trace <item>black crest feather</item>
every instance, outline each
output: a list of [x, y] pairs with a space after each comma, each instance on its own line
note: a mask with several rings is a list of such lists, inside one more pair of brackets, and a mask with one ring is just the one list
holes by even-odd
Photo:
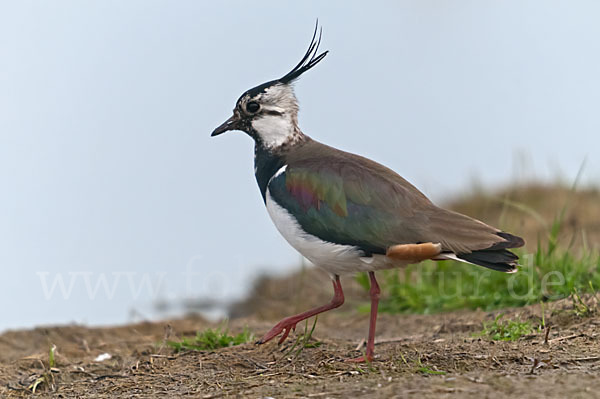
[[[320, 44], [322, 33], [322, 28], [319, 28], [317, 19], [315, 28], [311, 42], [307, 51], [298, 64], [289, 72], [286, 75], [279, 79], [279, 82], [287, 84], [292, 82], [305, 72], [314, 67], [318, 63], [327, 55], [328, 51], [325, 51], [318, 55], [318, 49]], [[319, 33], [317, 39], [317, 31]]]
[[[317, 21], [310, 45], [307, 51], [298, 64], [289, 72], [281, 78], [267, 82], [250, 89], [241, 95], [238, 103], [243, 97], [248, 96], [251, 98], [263, 92], [270, 87], [277, 84], [288, 84], [292, 82], [305, 72], [313, 67], [323, 59], [327, 55], [328, 51], [324, 51], [323, 53], [317, 55], [318, 49], [320, 44], [322, 29], [319, 29], [318, 20]], [[317, 36], [317, 32], [319, 32], [318, 39]]]

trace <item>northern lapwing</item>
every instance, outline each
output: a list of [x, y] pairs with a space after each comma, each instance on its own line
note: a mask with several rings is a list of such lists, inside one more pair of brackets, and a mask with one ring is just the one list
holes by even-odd
[[297, 65], [285, 75], [244, 92], [238, 100], [230, 118], [212, 132], [212, 137], [234, 129], [247, 133], [255, 141], [255, 176], [268, 213], [280, 233], [302, 255], [329, 273], [333, 281], [334, 295], [330, 303], [280, 321], [257, 342], [264, 343], [283, 333], [278, 343], [283, 342], [298, 322], [320, 313], [339, 307], [345, 301], [339, 275], [357, 272], [368, 272], [370, 279], [371, 311], [366, 353], [354, 361], [369, 361], [373, 359], [375, 328], [380, 291], [374, 271], [399, 267], [428, 259], [437, 260], [452, 259], [507, 273], [517, 272], [518, 257], [507, 249], [524, 246], [524, 240], [467, 216], [438, 207], [416, 188], [392, 170], [369, 159], [322, 144], [303, 133], [299, 127], [297, 117], [299, 108], [292, 83], [322, 60], [328, 52], [317, 53], [322, 33], [316, 27], [308, 50]]

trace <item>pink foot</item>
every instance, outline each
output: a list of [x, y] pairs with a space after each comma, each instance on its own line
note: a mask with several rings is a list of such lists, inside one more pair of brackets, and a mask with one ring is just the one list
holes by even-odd
[[269, 341], [278, 335], [283, 331], [283, 336], [279, 339], [278, 344], [283, 343], [288, 336], [291, 330], [295, 330], [297, 322], [296, 318], [292, 316], [282, 320], [278, 323], [268, 332], [260, 339], [255, 344], [263, 344]]
[[345, 362], [350, 363], [369, 363], [373, 362], [374, 359], [372, 355], [367, 355], [365, 356], [361, 356], [356, 358], [350, 359], [346, 359]]
[[336, 275], [333, 282], [334, 292], [334, 296], [329, 304], [321, 306], [311, 310], [292, 316], [285, 318], [278, 323], [267, 333], [259, 340], [255, 344], [264, 344], [283, 332], [283, 334], [279, 341], [279, 345], [287, 338], [291, 330], [295, 330], [297, 323], [308, 318], [340, 306], [344, 303], [344, 296], [339, 277]]

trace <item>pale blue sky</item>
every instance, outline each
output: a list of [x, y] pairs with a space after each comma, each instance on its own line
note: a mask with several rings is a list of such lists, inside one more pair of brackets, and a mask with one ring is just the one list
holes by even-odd
[[[599, 181], [600, 113], [600, 3], [593, 1], [382, 1], [376, 2], [186, 1], [12, 1], [0, 1], [0, 265], [2, 273], [0, 328], [64, 322], [114, 323], [128, 320], [130, 308], [146, 313], [154, 299], [180, 299], [190, 296], [228, 298], [240, 295], [259, 270], [284, 271], [298, 264], [299, 258], [270, 223], [253, 176], [251, 139], [238, 132], [210, 139], [212, 129], [229, 117], [238, 96], [246, 89], [286, 73], [304, 54], [317, 16], [323, 27], [322, 48], [331, 50], [326, 59], [297, 83], [302, 130], [320, 141], [373, 158], [397, 171], [439, 202], [457, 195], [476, 178], [492, 188], [516, 178], [573, 178], [586, 156], [585, 181]], [[64, 281], [66, 295], [50, 283]], [[107, 285], [94, 293], [98, 281], [104, 277]]]

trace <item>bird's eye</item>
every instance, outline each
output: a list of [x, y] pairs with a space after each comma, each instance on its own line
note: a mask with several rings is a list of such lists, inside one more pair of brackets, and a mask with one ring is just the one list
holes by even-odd
[[254, 113], [258, 111], [260, 107], [258, 103], [253, 101], [252, 101], [246, 104], [246, 110], [250, 113]]

